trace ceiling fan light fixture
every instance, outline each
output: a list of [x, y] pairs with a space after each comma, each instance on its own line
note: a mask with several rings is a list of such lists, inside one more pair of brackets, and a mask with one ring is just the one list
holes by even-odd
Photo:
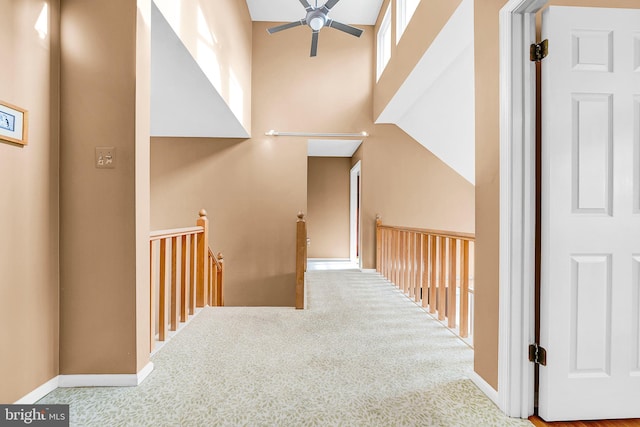
[[324, 27], [325, 23], [325, 19], [321, 16], [315, 16], [309, 21], [309, 25], [312, 29], [314, 31], [318, 31]]

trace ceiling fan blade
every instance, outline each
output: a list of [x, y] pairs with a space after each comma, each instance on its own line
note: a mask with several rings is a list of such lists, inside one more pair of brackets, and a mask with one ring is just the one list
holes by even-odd
[[323, 7], [327, 12], [333, 8], [340, 0], [328, 0]]
[[315, 57], [317, 54], [318, 42], [318, 38], [319, 32], [315, 31], [312, 34], [312, 39], [311, 48], [310, 57]]
[[306, 23], [304, 19], [302, 19], [304, 20], [296, 21], [278, 26], [267, 29], [267, 33], [271, 34], [284, 30], [291, 28], [307, 24]]
[[312, 6], [309, 4], [308, 0], [299, 0], [300, 2], [306, 10], [307, 11], [313, 10]]
[[328, 20], [327, 26], [334, 28], [357, 37], [360, 37], [363, 32], [364, 31], [360, 29], [346, 24], [344, 24], [334, 20]]

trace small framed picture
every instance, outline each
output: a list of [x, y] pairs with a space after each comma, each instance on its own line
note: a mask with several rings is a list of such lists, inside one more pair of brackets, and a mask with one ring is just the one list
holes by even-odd
[[28, 112], [23, 109], [0, 100], [0, 139], [9, 142], [17, 144], [26, 145], [28, 142]]

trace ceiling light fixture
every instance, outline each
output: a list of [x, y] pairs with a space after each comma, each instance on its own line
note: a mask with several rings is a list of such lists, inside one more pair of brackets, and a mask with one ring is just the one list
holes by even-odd
[[319, 133], [297, 132], [279, 132], [272, 129], [264, 133], [267, 136], [285, 136], [308, 137], [356, 137], [360, 138], [369, 136], [368, 132], [364, 131], [355, 133]]

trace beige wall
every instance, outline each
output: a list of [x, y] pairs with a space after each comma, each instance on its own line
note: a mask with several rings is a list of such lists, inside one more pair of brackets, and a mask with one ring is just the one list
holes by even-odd
[[350, 234], [350, 180], [351, 158], [329, 157], [309, 157], [308, 162], [307, 205], [307, 232], [310, 242], [308, 253], [308, 258], [349, 258], [350, 254], [349, 246]]
[[474, 232], [474, 186], [401, 130], [393, 125], [377, 125], [374, 132], [366, 139], [361, 148], [363, 152], [355, 154], [362, 159], [362, 198], [361, 202], [362, 252], [363, 268], [370, 269], [375, 268], [375, 224], [376, 214], [380, 215], [384, 224], [422, 228], [468, 232]]
[[[476, 1], [475, 22], [476, 135], [476, 246], [474, 339], [475, 353], [475, 371], [497, 390], [498, 374], [498, 306], [499, 284], [499, 117], [499, 61], [498, 50], [494, 48], [499, 44], [499, 32], [498, 11], [506, 4], [506, 0], [483, 0], [481, 7]], [[548, 4], [562, 5], [640, 8], [637, 0], [554, 0]]]
[[210, 79], [218, 92], [230, 107], [234, 102], [232, 98], [232, 81], [234, 77], [242, 90], [242, 116], [235, 115], [247, 132], [251, 134], [251, 59], [252, 25], [246, 1], [230, 0], [218, 0], [214, 1], [204, 0], [154, 0], [156, 4], [192, 56]]
[[29, 144], [25, 147], [0, 142], [0, 250], [0, 325], [0, 403], [12, 403], [58, 374], [59, 331], [58, 326], [59, 305], [58, 256], [58, 132], [59, 14], [59, 0], [48, 0], [50, 16], [49, 32], [44, 41], [40, 39], [34, 27], [45, 3], [41, 0], [0, 0], [0, 37], [4, 59], [0, 68], [0, 100], [28, 109], [30, 118], [29, 129]]
[[[391, 2], [391, 11], [392, 49], [391, 58], [375, 86], [374, 91], [373, 118], [378, 117], [406, 79], [458, 6], [462, 0], [421, 0], [414, 14], [398, 44], [396, 46], [396, 35], [395, 0], [384, 0], [374, 32], [374, 40], [387, 7]], [[376, 69], [374, 65], [372, 72], [375, 79]]]
[[[148, 92], [148, 75], [135, 75], [149, 58], [137, 60], [137, 42], [141, 43], [142, 55], [148, 57], [148, 48], [141, 42], [148, 37], [148, 27], [137, 35], [137, 21], [148, 14], [149, 0], [140, 0], [141, 12], [136, 3], [128, 0], [95, 1], [63, 0], [61, 11], [61, 53], [60, 262], [61, 287], [60, 296], [60, 373], [65, 374], [81, 374], [134, 373], [148, 361], [149, 352], [139, 340], [148, 340], [148, 331], [143, 322], [144, 310], [137, 319], [137, 306], [148, 302], [148, 253], [137, 239], [148, 241], [148, 216], [136, 210], [136, 198], [143, 203], [149, 194], [143, 176], [148, 168], [148, 157], [144, 158], [148, 143], [148, 105], [137, 104]], [[93, 165], [96, 146], [115, 146], [117, 166], [113, 169], [98, 169]], [[142, 122], [136, 127], [136, 118]]]

